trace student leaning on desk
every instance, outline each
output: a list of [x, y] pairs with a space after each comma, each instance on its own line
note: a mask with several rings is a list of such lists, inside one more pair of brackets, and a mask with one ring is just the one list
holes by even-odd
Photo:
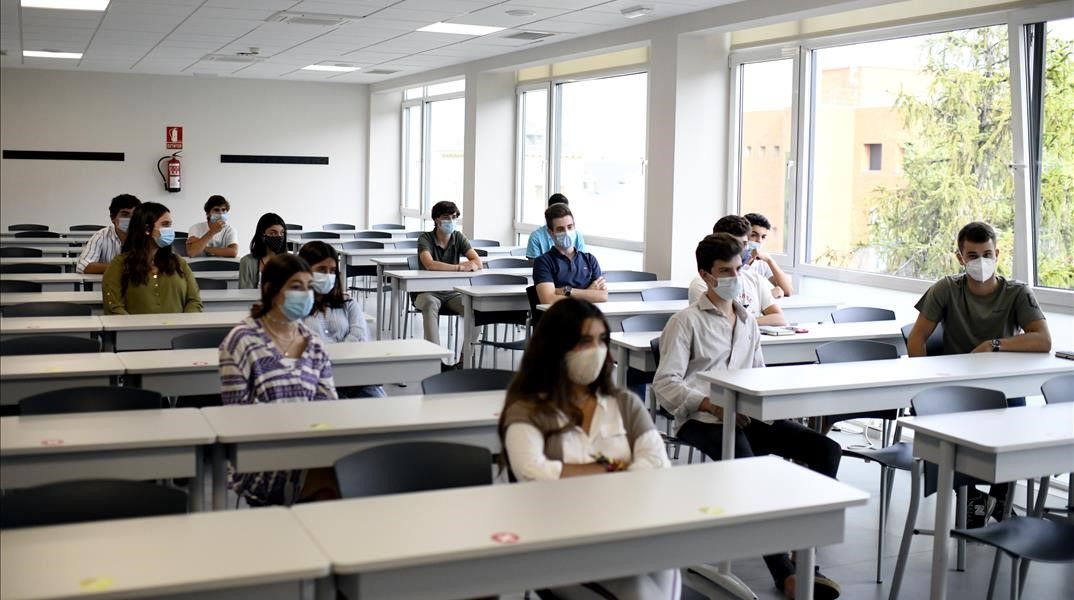
[[133, 212], [141, 203], [137, 197], [129, 194], [120, 194], [112, 199], [109, 208], [109, 214], [112, 225], [99, 230], [93, 234], [84, 246], [76, 264], [76, 273], [99, 274], [104, 273], [112, 260], [121, 253]]
[[196, 280], [187, 263], [171, 251], [174, 238], [171, 215], [167, 207], [159, 203], [147, 202], [137, 207], [132, 215], [122, 253], [114, 258], [105, 272], [102, 281], [103, 310], [105, 314], [148, 314], [190, 312], [202, 312], [203, 308]]
[[573, 297], [595, 302], [606, 302], [608, 298], [607, 286], [599, 263], [594, 255], [577, 249], [577, 233], [573, 215], [566, 204], [558, 203], [547, 208], [544, 214], [548, 231], [555, 241], [552, 248], [533, 261], [533, 280], [540, 303], [551, 304], [568, 297]]
[[212, 195], [204, 205], [206, 220], [193, 225], [189, 230], [186, 242], [187, 255], [191, 257], [206, 256], [233, 258], [238, 256], [238, 239], [235, 231], [228, 222], [229, 218], [230, 206], [229, 202], [221, 195]]

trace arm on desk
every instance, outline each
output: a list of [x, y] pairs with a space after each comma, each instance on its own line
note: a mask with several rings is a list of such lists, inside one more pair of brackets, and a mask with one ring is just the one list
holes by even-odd
[[[1024, 333], [1000, 339], [1000, 351], [1009, 352], [1051, 352], [1051, 342], [1050, 333], [1045, 320], [1041, 319], [1027, 324], [1024, 329]], [[991, 340], [984, 340], [972, 352], [992, 352], [992, 345]]]
[[474, 249], [471, 248], [465, 252], [465, 256], [469, 261], [466, 263], [461, 263], [464, 270], [476, 271], [482, 269], [484, 265], [480, 257]]
[[923, 314], [919, 313], [910, 334], [907, 338], [906, 343], [909, 357], [922, 357], [927, 355], [926, 350], [926, 344], [927, 340], [932, 334], [936, 327], [937, 323], [926, 318]]
[[605, 467], [596, 463], [578, 464], [568, 464], [562, 461], [549, 459], [544, 452], [545, 438], [536, 427], [527, 423], [512, 423], [507, 429], [504, 435], [504, 444], [512, 472], [520, 481], [551, 480], [577, 476], [590, 475], [607, 472]]
[[759, 325], [765, 325], [780, 326], [787, 325], [787, 321], [780, 306], [775, 300], [775, 296], [774, 291], [781, 288], [775, 287], [768, 288], [768, 282], [762, 278], [758, 278], [761, 279], [759, 292], [760, 294], [758, 301], [762, 307], [762, 313], [756, 320]]

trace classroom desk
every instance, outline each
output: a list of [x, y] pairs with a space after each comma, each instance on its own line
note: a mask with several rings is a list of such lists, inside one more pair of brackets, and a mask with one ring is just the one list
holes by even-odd
[[75, 273], [5, 273], [0, 275], [0, 280], [13, 280], [34, 282], [41, 284], [43, 292], [62, 291], [78, 291], [82, 289], [92, 290], [94, 285], [100, 283], [102, 275], [90, 275]]
[[191, 510], [202, 510], [206, 480], [204, 450], [215, 442], [215, 434], [197, 409], [159, 409], [8, 417], [0, 418], [0, 458], [4, 462], [0, 474], [0, 489], [12, 489], [91, 477], [134, 480], [143, 480], [191, 477]]
[[0, 341], [16, 337], [44, 335], [60, 335], [90, 338], [99, 337], [103, 326], [98, 316], [88, 316], [52, 317], [0, 317]]
[[948, 543], [950, 538], [953, 477], [955, 471], [993, 483], [1009, 482], [1074, 471], [1074, 403], [1047, 405], [907, 418], [899, 419], [903, 426], [914, 431], [913, 456], [938, 465], [937, 493], [931, 581], [931, 599], [938, 600], [945, 598], [948, 566]]
[[[807, 326], [810, 332], [785, 336], [775, 336], [761, 335], [761, 345], [766, 365], [816, 362], [815, 348], [822, 344], [835, 341], [864, 340], [888, 343], [896, 346], [900, 354], [905, 354], [906, 350], [898, 321], [875, 321], [854, 323], [820, 323]], [[617, 384], [625, 388], [627, 370], [624, 365], [649, 373], [656, 371], [656, 365], [651, 353], [650, 340], [660, 336], [661, 331], [627, 333], [617, 332], [611, 333], [611, 350], [620, 366], [616, 371]]]
[[789, 323], [795, 324], [799, 323], [804, 324], [830, 322], [830, 317], [832, 312], [842, 306], [842, 302], [808, 296], [793, 295], [786, 297], [778, 298], [777, 301]]
[[[73, 238], [77, 240], [87, 240], [94, 235], [97, 231], [83, 231], [56, 231], [64, 238]], [[10, 231], [0, 232], [0, 240], [15, 239], [26, 239], [24, 238], [16, 238], [15, 234], [20, 232]]]
[[66, 248], [68, 252], [73, 252], [77, 253], [81, 252], [81, 247], [87, 243], [88, 239], [84, 239], [41, 237], [13, 237], [0, 239], [0, 247], [22, 247], [53, 248]]
[[213, 453], [213, 509], [225, 509], [227, 462], [238, 472], [249, 472], [327, 467], [339, 459], [361, 449], [386, 443], [410, 441], [445, 441], [483, 446], [494, 452], [499, 451], [499, 439], [496, 429], [504, 398], [503, 391], [428, 396], [403, 396], [295, 403], [236, 405], [203, 408], [202, 412], [219, 439]]
[[230, 328], [249, 316], [249, 310], [193, 313], [174, 313], [127, 315], [104, 315], [100, 316], [105, 336], [109, 341], [109, 346], [118, 352], [137, 350], [153, 350], [170, 348], [172, 337], [204, 329]]
[[0, 541], [0, 557], [5, 575], [0, 581], [0, 595], [7, 600], [33, 600], [70, 597], [199, 599], [246, 598], [297, 599], [310, 594], [314, 581], [329, 574], [329, 563], [291, 512], [279, 506], [227, 513], [204, 513], [106, 521], [5, 531]]
[[[9, 293], [0, 294], [0, 307], [31, 302], [60, 302], [84, 305], [89, 305], [95, 315], [103, 314], [102, 295], [100, 291], [65, 291], [67, 292]], [[251, 304], [260, 300], [260, 292], [256, 289], [228, 289], [224, 290], [200, 290], [200, 296], [206, 312], [215, 312], [248, 310]]]
[[[670, 301], [652, 301], [606, 302], [594, 303], [604, 315], [611, 331], [620, 331], [622, 320], [633, 316], [649, 314], [665, 314], [670, 315], [685, 309], [688, 305], [688, 300], [672, 300]], [[538, 304], [536, 308], [541, 311], [547, 311], [551, 304]]]
[[93, 353], [7, 356], [0, 360], [0, 384], [2, 388], [0, 395], [0, 404], [9, 405], [17, 404], [23, 398], [43, 392], [73, 387], [117, 385], [118, 377], [124, 373], [124, 367], [114, 353]]
[[60, 266], [64, 268], [64, 272], [69, 273], [74, 272], [78, 261], [78, 256], [44, 256], [42, 257], [0, 257], [0, 265], [21, 264]]
[[[812, 596], [813, 547], [841, 543], [845, 536], [845, 509], [865, 504], [868, 494], [772, 456], [542, 482], [474, 487], [300, 505], [291, 510], [329, 558], [340, 592], [353, 599], [476, 597], [604, 579], [798, 549], [799, 598]], [[375, 544], [359, 544], [354, 540], [378, 540]], [[786, 494], [785, 489], [803, 490], [807, 493]]]
[[[424, 340], [384, 340], [386, 341], [333, 343], [324, 345], [331, 359], [335, 384], [340, 387], [375, 385], [395, 382], [416, 381], [440, 372], [441, 360], [450, 356], [448, 350]], [[134, 386], [157, 391], [167, 396], [220, 394], [219, 352], [217, 348], [124, 352], [117, 354]]]

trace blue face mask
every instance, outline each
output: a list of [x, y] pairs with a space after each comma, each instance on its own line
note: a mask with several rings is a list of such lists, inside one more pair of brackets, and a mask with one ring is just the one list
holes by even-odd
[[170, 246], [173, 242], [175, 238], [175, 232], [174, 228], [168, 227], [161, 227], [159, 230], [159, 236], [153, 239], [160, 248], [164, 248]]
[[313, 273], [313, 278], [311, 286], [316, 293], [322, 295], [326, 295], [333, 291], [336, 281], [336, 275], [333, 273]]
[[557, 247], [563, 250], [568, 250], [571, 248], [575, 247], [577, 232], [574, 230], [567, 230], [563, 232], [554, 234], [554, 240]]
[[458, 225], [455, 219], [438, 221], [438, 227], [442, 233], [449, 236], [453, 234], [457, 229]]
[[284, 293], [284, 300], [281, 306], [281, 311], [288, 320], [295, 321], [303, 318], [309, 315], [314, 305], [314, 296], [312, 290], [286, 290]]
[[742, 260], [744, 264], [748, 262], [753, 251], [760, 247], [760, 243], [751, 241], [746, 244], [744, 249], [742, 253]]
[[128, 230], [131, 219], [128, 217], [124, 218], [119, 218], [117, 227], [119, 231], [123, 232], [127, 232]]
[[225, 212], [225, 213], [214, 214], [210, 214], [210, 223], [214, 223], [220, 221], [224, 221], [224, 222], [228, 221], [229, 217], [229, 213]]

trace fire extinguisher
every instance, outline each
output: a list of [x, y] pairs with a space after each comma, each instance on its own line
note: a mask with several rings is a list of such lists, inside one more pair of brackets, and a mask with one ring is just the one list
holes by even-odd
[[[181, 191], [181, 164], [179, 158], [180, 151], [168, 156], [164, 156], [158, 160], [158, 171], [162, 178], [166, 191], [174, 193]], [[161, 165], [165, 161], [167, 161], [167, 175]]]

